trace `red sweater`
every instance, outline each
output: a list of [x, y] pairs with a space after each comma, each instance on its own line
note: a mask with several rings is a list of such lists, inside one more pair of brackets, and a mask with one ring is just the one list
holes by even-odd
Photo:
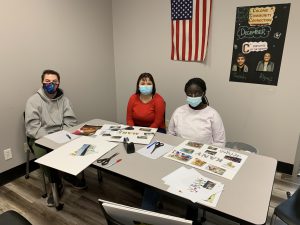
[[143, 103], [140, 99], [138, 94], [134, 94], [130, 97], [127, 108], [127, 124], [131, 126], [141, 126], [155, 128], [165, 128], [164, 113], [165, 115], [165, 102], [163, 98], [158, 94], [156, 93], [153, 97], [151, 101], [147, 103]]

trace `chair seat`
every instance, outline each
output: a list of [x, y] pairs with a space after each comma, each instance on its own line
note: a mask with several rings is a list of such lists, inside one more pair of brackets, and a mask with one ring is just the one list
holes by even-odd
[[[300, 197], [300, 189], [298, 189], [296, 194], [295, 192], [289, 199], [285, 201], [275, 208], [275, 209], [274, 213], [283, 221], [289, 225], [299, 225], [300, 223], [300, 207], [299, 203]], [[298, 206], [297, 204], [298, 202]]]
[[10, 210], [5, 212], [0, 215], [0, 225], [33, 225], [30, 222], [21, 215], [18, 213], [12, 210]]

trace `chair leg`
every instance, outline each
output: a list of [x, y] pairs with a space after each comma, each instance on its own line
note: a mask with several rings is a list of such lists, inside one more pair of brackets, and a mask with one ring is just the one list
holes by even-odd
[[204, 223], [206, 220], [206, 211], [207, 210], [203, 209], [203, 213], [201, 219], [201, 223]]
[[27, 149], [26, 154], [26, 172], [25, 179], [28, 179], [29, 177], [29, 169], [30, 155], [30, 151], [31, 150]]
[[101, 173], [101, 170], [99, 169], [97, 169], [98, 181], [98, 183], [101, 183], [103, 179], [103, 177]]
[[273, 213], [273, 216], [272, 214], [270, 225], [274, 225], [277, 217], [275, 213]]
[[43, 198], [46, 198], [47, 196], [47, 188], [46, 183], [45, 174], [46, 173], [42, 172], [43, 184], [44, 193], [42, 195]]
[[84, 180], [85, 180], [85, 175], [83, 170], [81, 173], [81, 179]]

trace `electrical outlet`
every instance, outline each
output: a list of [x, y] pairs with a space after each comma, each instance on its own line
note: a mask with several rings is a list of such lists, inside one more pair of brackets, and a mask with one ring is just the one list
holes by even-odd
[[24, 144], [24, 145], [23, 149], [24, 147], [24, 152], [27, 152], [29, 149], [29, 147], [26, 141]]
[[6, 149], [4, 151], [4, 159], [7, 160], [11, 159], [12, 157], [12, 152], [10, 148]]

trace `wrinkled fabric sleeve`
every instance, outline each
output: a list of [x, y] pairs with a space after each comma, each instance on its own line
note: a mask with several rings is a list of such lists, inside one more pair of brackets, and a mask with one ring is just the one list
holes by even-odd
[[176, 120], [175, 122], [176, 115], [176, 111], [175, 111], [172, 116], [169, 123], [168, 127], [168, 131], [167, 133], [171, 135], [177, 136], [176, 129], [175, 130], [176, 126]]
[[216, 111], [213, 117], [212, 124], [212, 134], [213, 142], [212, 144], [219, 147], [225, 147], [226, 139], [224, 126], [222, 120], [220, 116]]
[[64, 129], [70, 127], [77, 125], [78, 122], [74, 112], [71, 106], [71, 103], [68, 98], [65, 98], [64, 108], [63, 111], [64, 109], [63, 113], [64, 111], [63, 117], [63, 121]]
[[127, 113], [126, 117], [127, 125], [132, 126], [134, 126], [133, 116], [132, 111], [133, 113], [133, 107], [135, 99], [135, 95], [132, 95], [129, 100], [127, 106]]
[[25, 124], [26, 136], [36, 139], [40, 138], [46, 135], [47, 135], [47, 131], [43, 128], [42, 128], [40, 116], [41, 116], [38, 108], [39, 108], [38, 104], [35, 103], [32, 97], [27, 101], [25, 109]]
[[163, 98], [162, 97], [158, 97], [155, 101], [155, 117], [153, 123], [149, 126], [152, 128], [161, 128], [161, 125], [164, 124], [165, 110], [165, 102]]

